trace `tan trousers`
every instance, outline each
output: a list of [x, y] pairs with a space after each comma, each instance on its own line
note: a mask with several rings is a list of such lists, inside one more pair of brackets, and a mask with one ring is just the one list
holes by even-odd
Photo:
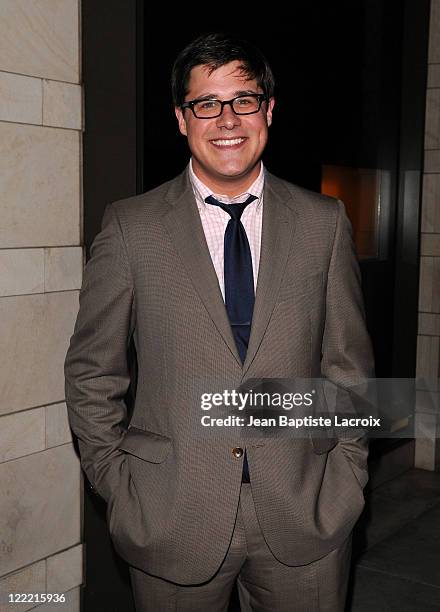
[[351, 536], [338, 548], [319, 560], [303, 566], [285, 566], [275, 558], [266, 544], [259, 526], [254, 506], [250, 484], [242, 484], [237, 520], [228, 552], [218, 572], [210, 581], [199, 586], [182, 586], [151, 576], [136, 568], [130, 566], [130, 575], [137, 612], [227, 612], [231, 592], [236, 578], [242, 612], [343, 612], [346, 596], [351, 554]]

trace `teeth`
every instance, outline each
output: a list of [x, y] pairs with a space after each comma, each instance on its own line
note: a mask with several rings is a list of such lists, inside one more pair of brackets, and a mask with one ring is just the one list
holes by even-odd
[[212, 141], [215, 145], [220, 146], [231, 146], [239, 144], [244, 141], [244, 138], [235, 138], [237, 139], [217, 140]]

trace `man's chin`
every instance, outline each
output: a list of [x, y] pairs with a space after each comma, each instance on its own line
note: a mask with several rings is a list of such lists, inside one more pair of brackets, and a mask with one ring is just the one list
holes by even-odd
[[249, 168], [249, 165], [239, 164], [223, 164], [201, 165], [193, 162], [193, 169], [198, 177], [204, 182], [208, 184], [211, 181], [222, 184], [232, 184], [244, 181], [252, 178], [255, 173], [255, 178], [257, 178], [260, 167], [260, 160], [259, 160]]
[[218, 179], [226, 181], [232, 181], [245, 178], [251, 175], [255, 170], [256, 166], [260, 167], [258, 162], [251, 167], [238, 166], [230, 167], [215, 168], [214, 172]]

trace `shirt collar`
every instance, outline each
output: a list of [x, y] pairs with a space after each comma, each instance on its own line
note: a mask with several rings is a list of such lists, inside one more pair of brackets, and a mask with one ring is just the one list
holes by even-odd
[[262, 205], [262, 195], [264, 186], [265, 170], [262, 160], [260, 163], [260, 172], [257, 178], [252, 184], [247, 191], [231, 198], [229, 196], [222, 194], [216, 194], [199, 179], [194, 172], [192, 165], [192, 158], [191, 158], [188, 165], [188, 172], [190, 181], [199, 206], [206, 206], [205, 199], [209, 196], [213, 196], [217, 199], [227, 204], [235, 203], [244, 201], [248, 195], [254, 195], [257, 199], [257, 209]]

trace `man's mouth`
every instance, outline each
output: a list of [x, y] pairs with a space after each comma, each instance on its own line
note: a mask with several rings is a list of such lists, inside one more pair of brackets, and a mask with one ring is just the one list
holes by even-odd
[[211, 140], [210, 142], [216, 146], [219, 147], [232, 147], [237, 146], [241, 144], [245, 141], [245, 138], [234, 138], [232, 139], [221, 139]]

